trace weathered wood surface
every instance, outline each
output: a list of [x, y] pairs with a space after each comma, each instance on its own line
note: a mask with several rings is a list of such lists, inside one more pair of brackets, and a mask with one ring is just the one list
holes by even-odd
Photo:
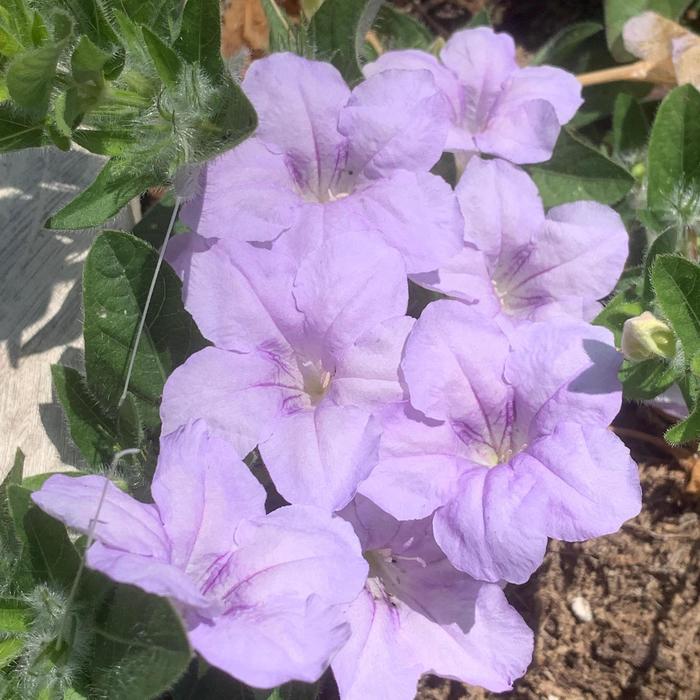
[[[63, 153], [55, 149], [33, 149], [0, 156], [0, 475], [4, 475], [11, 465], [16, 448], [20, 447], [26, 455], [25, 474], [33, 474], [80, 464], [80, 458], [70, 439], [65, 420], [52, 392], [50, 365], [58, 362], [78, 368], [82, 366], [81, 305], [81, 275], [83, 262], [96, 231], [51, 231], [43, 228], [43, 223], [48, 216], [90, 183], [102, 166], [103, 160], [87, 153], [74, 151]], [[118, 223], [126, 225], [132, 220], [125, 212]]]

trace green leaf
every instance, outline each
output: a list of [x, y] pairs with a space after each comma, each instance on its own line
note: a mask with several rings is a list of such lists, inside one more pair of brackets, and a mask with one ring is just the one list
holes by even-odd
[[330, 61], [341, 73], [347, 82], [352, 85], [362, 80], [360, 58], [367, 32], [371, 27], [382, 4], [382, 0], [326, 0], [310, 21], [309, 31], [312, 42], [316, 47], [318, 55], [321, 59]]
[[103, 409], [89, 390], [83, 376], [76, 370], [58, 365], [53, 365], [51, 369], [55, 391], [68, 421], [71, 436], [86, 462], [94, 468], [109, 464], [114, 454], [123, 448], [118, 440], [116, 427], [113, 420]]
[[545, 163], [528, 166], [528, 171], [537, 185], [546, 207], [579, 200], [594, 200], [606, 204], [614, 204], [624, 197], [634, 184], [634, 179], [625, 169], [591, 146], [572, 130], [564, 128], [561, 132], [551, 159]]
[[[184, 3], [180, 0], [112, 0], [109, 4], [115, 6], [115, 11], [119, 11], [131, 19], [135, 24], [147, 26], [160, 37], [169, 43], [174, 39], [181, 22], [181, 9]], [[215, 27], [210, 27], [212, 34], [217, 31]]]
[[73, 141], [90, 152], [101, 155], [110, 156], [122, 156], [129, 148], [133, 143], [133, 134], [125, 130], [89, 129], [77, 129], [72, 134]]
[[649, 208], [658, 214], [679, 217], [683, 222], [700, 211], [700, 93], [691, 85], [684, 85], [673, 90], [665, 99], [659, 108], [651, 133], [648, 156], [648, 190], [647, 199]]
[[73, 78], [79, 82], [86, 82], [90, 81], [97, 84], [103, 81], [103, 69], [112, 56], [98, 47], [86, 36], [81, 36], [71, 56], [71, 65]]
[[644, 271], [642, 297], [647, 303], [651, 302], [654, 297], [654, 292], [652, 280], [652, 272], [653, 266], [658, 256], [675, 252], [678, 237], [676, 229], [671, 228], [658, 236], [653, 240], [646, 253], [644, 260]]
[[133, 198], [141, 195], [148, 187], [161, 184], [155, 175], [144, 169], [142, 164], [131, 163], [128, 159], [111, 158], [92, 184], [62, 209], [47, 220], [45, 227], [55, 229], [79, 229], [97, 226], [114, 216]]
[[622, 331], [625, 321], [639, 315], [645, 310], [643, 304], [637, 299], [636, 290], [633, 288], [620, 291], [607, 303], [603, 309], [594, 320], [593, 323], [607, 328], [614, 334], [615, 340], [615, 344], [619, 347], [621, 343]]
[[623, 387], [623, 392], [626, 399], [639, 401], [651, 400], [670, 387], [678, 377], [678, 372], [666, 361], [654, 359], [638, 362], [624, 362], [619, 374]]
[[18, 54], [13, 58], [8, 67], [6, 79], [10, 96], [18, 105], [29, 112], [39, 115], [43, 115], [47, 112], [51, 93], [56, 76], [57, 63], [64, 47], [62, 43], [57, 44], [50, 44]]
[[13, 25], [12, 17], [6, 8], [0, 5], [0, 55], [11, 58], [22, 51], [24, 47], [21, 39], [17, 34], [16, 28]]
[[586, 41], [603, 30], [603, 25], [597, 22], [587, 21], [572, 24], [565, 27], [552, 37], [532, 58], [530, 65], [542, 65], [567, 66], [568, 63]]
[[0, 668], [7, 666], [12, 661], [22, 654], [25, 646], [25, 643], [23, 639], [16, 637], [10, 637], [0, 640]]
[[178, 76], [181, 71], [181, 61], [175, 51], [166, 44], [154, 33], [145, 26], [141, 28], [146, 46], [160, 78], [165, 85], [172, 86], [177, 83]]
[[[170, 221], [175, 204], [175, 196], [171, 189], [160, 199], [151, 205], [141, 219], [132, 229], [132, 233], [155, 248], [158, 248], [162, 243], [164, 234]], [[183, 230], [189, 230], [180, 221], [176, 221], [174, 233], [182, 232]]]
[[617, 96], [613, 112], [613, 144], [614, 152], [619, 155], [630, 154], [635, 154], [642, 151], [646, 147], [650, 126], [645, 113], [640, 104], [635, 98], [626, 93], [622, 93]]
[[216, 82], [220, 82], [223, 78], [225, 72], [220, 51], [220, 15], [221, 11], [219, 0], [188, 0], [183, 13], [181, 32], [174, 45], [175, 50], [189, 63], [198, 63], [207, 75]]
[[391, 5], [385, 4], [379, 10], [374, 26], [385, 50], [414, 49], [428, 50], [435, 39], [430, 30], [407, 13], [402, 11]]
[[67, 590], [72, 584], [79, 566], [79, 556], [69, 538], [63, 525], [32, 504], [30, 490], [17, 485], [11, 485], [8, 489], [10, 508], [18, 537], [24, 546], [23, 556], [29, 563], [34, 577]]
[[475, 28], [484, 26], [488, 27], [492, 26], [491, 18], [488, 9], [484, 7], [473, 15], [467, 25], [468, 28]]
[[658, 255], [652, 269], [652, 279], [658, 305], [670, 323], [681, 344], [688, 364], [700, 351], [700, 266], [679, 256]]
[[45, 145], [44, 124], [31, 119], [15, 110], [7, 103], [0, 103], [0, 153]]
[[152, 698], [169, 689], [186, 670], [192, 654], [182, 622], [170, 603], [166, 599], [150, 595], [133, 586], [120, 585], [98, 614], [95, 621], [95, 637], [91, 676], [92, 696], [112, 700], [132, 700], [136, 698]]
[[0, 634], [14, 634], [26, 632], [28, 629], [30, 617], [30, 611], [28, 605], [19, 599], [11, 598], [0, 598]]
[[278, 5], [274, 0], [262, 0], [262, 4], [267, 20], [269, 31], [269, 49], [270, 53], [289, 51], [297, 53], [303, 53], [299, 44], [301, 39], [300, 26], [293, 23], [283, 8]]
[[32, 17], [24, 0], [0, 0], [0, 54], [10, 57], [20, 52], [24, 48], [29, 48], [33, 46], [32, 35]]
[[[104, 407], [115, 409], [121, 393], [132, 346], [157, 260], [156, 250], [134, 236], [123, 232], [106, 231], [96, 239], [85, 262], [83, 281], [85, 318], [84, 325], [86, 374], [89, 387]], [[194, 352], [202, 348], [205, 343], [190, 316], [184, 309], [181, 298], [181, 282], [166, 263], [161, 269], [139, 346], [130, 385], [145, 427], [159, 425], [158, 407], [164, 383], [171, 372]]]
[[686, 419], [668, 429], [664, 436], [667, 442], [674, 445], [695, 441], [700, 437], [700, 405], [696, 405], [693, 410]]
[[635, 57], [628, 53], [624, 47], [622, 36], [623, 27], [628, 20], [646, 11], [653, 11], [671, 19], [677, 20], [694, 0], [605, 0], [604, 5], [606, 30], [608, 45], [615, 59], [621, 62], [633, 60]]

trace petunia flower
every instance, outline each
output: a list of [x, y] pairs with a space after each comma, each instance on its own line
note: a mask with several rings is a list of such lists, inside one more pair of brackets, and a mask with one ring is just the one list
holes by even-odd
[[501, 312], [515, 319], [542, 320], [564, 314], [591, 320], [601, 308], [598, 300], [608, 295], [616, 285], [628, 256], [628, 235], [620, 216], [610, 207], [591, 201], [580, 201], [551, 208], [546, 215], [535, 184], [523, 171], [503, 161], [472, 158], [455, 190], [465, 219], [463, 250], [437, 271], [411, 276], [415, 282], [467, 303], [489, 317]]
[[86, 564], [116, 580], [171, 599], [182, 610], [192, 645], [210, 664], [255, 687], [272, 687], [292, 679], [312, 681], [318, 678], [349, 634], [342, 607], [356, 597], [366, 579], [367, 568], [351, 526], [313, 507], [288, 505], [265, 516], [265, 491], [225, 441], [210, 435], [201, 421], [163, 438], [152, 490], [154, 504], [139, 503], [100, 476], [71, 477], [55, 474], [31, 497], [41, 509], [85, 534], [93, 522], [95, 542], [86, 552]]
[[411, 700], [415, 697], [417, 682], [423, 673], [432, 673], [500, 692], [511, 688], [513, 680], [523, 675], [531, 659], [533, 644], [533, 633], [507, 601], [499, 585], [477, 581], [453, 568], [435, 543], [429, 518], [407, 522], [399, 522], [359, 495], [341, 514], [354, 525], [370, 569], [364, 590], [350, 608], [348, 615], [352, 630], [350, 639], [333, 660], [332, 667], [342, 700], [363, 700], [376, 697], [388, 700]]
[[454, 566], [480, 580], [525, 582], [542, 561], [548, 537], [576, 542], [616, 531], [624, 521], [640, 512], [640, 489], [637, 470], [625, 445], [607, 428], [619, 409], [622, 398], [617, 373], [621, 361], [608, 330], [566, 318], [520, 325], [506, 335], [494, 320], [484, 318], [457, 301], [436, 301], [426, 308], [407, 341], [401, 366], [411, 400], [385, 410], [379, 464], [359, 491], [399, 520], [423, 518], [434, 512], [435, 539]]
[[564, 70], [548, 66], [520, 68], [516, 61], [516, 49], [512, 38], [504, 33], [495, 33], [491, 28], [482, 27], [455, 32], [441, 51], [439, 60], [430, 54], [416, 50], [389, 51], [364, 67], [364, 73], [369, 78], [398, 69], [429, 70], [452, 107], [451, 125], [445, 150], [456, 152], [459, 162], [465, 163], [475, 153], [489, 154], [520, 164], [544, 162], [550, 159], [562, 125], [570, 121], [582, 103], [580, 85], [574, 76]]
[[370, 235], [357, 233], [349, 247], [344, 237], [334, 236], [300, 263], [277, 251], [260, 251], [245, 243], [208, 242], [194, 237], [191, 249], [173, 252], [175, 268], [183, 275], [185, 303], [205, 337], [215, 345], [192, 355], [166, 382], [161, 409], [165, 434], [193, 419], [204, 418], [214, 431], [228, 439], [242, 458], [257, 445], [279, 492], [288, 502], [317, 505], [335, 511], [351, 501], [358, 483], [366, 478], [375, 462], [380, 429], [373, 415], [377, 408], [402, 398], [404, 391], [397, 376], [401, 352], [413, 320], [405, 315], [407, 304], [407, 279], [401, 255]]
[[314, 249], [331, 233], [370, 229], [378, 231], [387, 244], [402, 253], [409, 273], [435, 269], [460, 248], [462, 221], [452, 190], [443, 179], [428, 172], [442, 154], [449, 123], [449, 106], [427, 71], [389, 71], [350, 90], [337, 70], [328, 63], [312, 61], [283, 52], [252, 63], [242, 86], [258, 112], [259, 126], [252, 138], [207, 165], [201, 177], [201, 194], [183, 209], [183, 220], [202, 237], [275, 243], [300, 257]]

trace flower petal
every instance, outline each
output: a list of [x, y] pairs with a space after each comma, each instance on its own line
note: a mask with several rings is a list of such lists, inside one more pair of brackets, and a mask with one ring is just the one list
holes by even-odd
[[612, 334], [607, 329], [563, 317], [555, 320], [522, 325], [510, 336], [513, 349], [506, 362], [504, 376], [515, 390], [516, 420], [526, 440], [530, 441], [553, 430], [556, 424], [564, 420], [607, 427], [619, 410], [621, 402], [621, 387], [617, 374], [622, 358], [614, 348]]
[[404, 389], [399, 378], [399, 366], [406, 339], [416, 320], [407, 316], [399, 316], [381, 322], [363, 334], [339, 356], [329, 390], [329, 396], [337, 405], [355, 405], [369, 408], [377, 407], [401, 400], [404, 396]]
[[479, 580], [493, 582], [504, 580], [516, 583], [524, 583], [543, 560], [547, 541], [547, 495], [529, 470], [521, 468], [521, 462], [528, 458], [520, 454], [509, 464], [501, 464], [490, 469], [483, 467], [465, 472], [461, 478], [458, 491], [450, 503], [436, 511], [433, 522], [436, 541], [455, 567]]
[[232, 445], [209, 433], [204, 421], [196, 421], [161, 438], [158, 463], [151, 487], [151, 491], [172, 546], [170, 562], [196, 576], [223, 554], [229, 553], [234, 547], [234, 531], [240, 520], [265, 514], [265, 489], [259, 484], [246, 465], [237, 458]]
[[443, 151], [450, 121], [450, 107], [446, 98], [439, 92], [431, 72], [424, 70], [388, 70], [368, 78], [354, 89], [351, 98], [339, 114], [338, 129], [348, 140], [349, 147], [347, 165], [349, 175], [375, 179], [388, 175], [396, 169], [427, 171], [438, 161]]
[[293, 293], [297, 306], [304, 316], [307, 342], [316, 343], [316, 351], [326, 365], [332, 367], [336, 358], [365, 332], [382, 321], [405, 313], [408, 299], [408, 290], [405, 269], [401, 256], [376, 237], [355, 233], [350, 244], [344, 237], [334, 236], [304, 260], [295, 279]]
[[339, 510], [351, 500], [360, 482], [366, 478], [377, 460], [376, 453], [379, 437], [377, 424], [366, 410], [354, 406], [340, 407], [325, 399], [314, 409], [295, 411], [279, 419], [271, 436], [259, 446], [260, 452], [279, 492], [288, 502], [315, 505], [331, 511]]
[[93, 475], [81, 477], [73, 477], [57, 474], [48, 478], [41, 488], [32, 494], [32, 501], [48, 514], [82, 533], [87, 533], [94, 521], [94, 538], [108, 546], [138, 555], [146, 556], [164, 562], [168, 562], [169, 548], [168, 540], [155, 507], [138, 501], [122, 491], [104, 477]]
[[166, 435], [191, 421], [199, 419], [205, 420], [212, 433], [228, 440], [239, 457], [243, 458], [261, 441], [267, 438], [274, 428], [274, 423], [286, 401], [292, 400], [302, 391], [293, 387], [302, 381], [296, 375], [288, 376], [293, 370], [282, 355], [275, 355], [272, 349], [267, 354], [257, 353], [241, 354], [213, 348], [206, 348], [192, 356], [172, 373], [165, 385], [161, 407], [162, 433]]
[[282, 155], [274, 153], [259, 139], [251, 138], [208, 163], [200, 174], [199, 191], [196, 197], [182, 206], [181, 219], [194, 232], [206, 238], [214, 237], [238, 241], [270, 241], [292, 226], [297, 219], [302, 200], [295, 183]]
[[539, 481], [539, 487], [548, 492], [550, 504], [547, 510], [549, 515], [548, 528], [549, 536], [568, 541], [580, 541], [616, 532], [625, 521], [636, 516], [641, 509], [641, 493], [637, 467], [622, 441], [606, 429], [567, 422], [557, 425], [551, 434], [537, 441], [526, 450], [536, 461], [528, 462], [528, 467]]
[[339, 228], [343, 221], [363, 221], [379, 232], [388, 245], [396, 249], [402, 254], [409, 274], [435, 270], [461, 250], [463, 242], [463, 221], [457, 201], [451, 188], [441, 177], [426, 173], [414, 173], [406, 171], [396, 171], [389, 176], [361, 187], [350, 196], [334, 204], [334, 209], [328, 214], [336, 220], [335, 226]]
[[308, 60], [289, 53], [278, 53], [252, 63], [241, 86], [255, 107], [259, 121], [256, 136], [275, 152], [283, 154], [294, 175], [298, 185], [316, 193], [325, 193], [330, 187], [340, 159], [345, 156], [346, 140], [337, 130], [338, 114], [350, 97], [350, 91], [337, 70], [329, 63]]

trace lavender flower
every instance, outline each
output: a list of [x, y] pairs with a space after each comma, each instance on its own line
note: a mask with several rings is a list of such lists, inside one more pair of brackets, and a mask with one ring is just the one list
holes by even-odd
[[[159, 461], [152, 487], [154, 505], [140, 503], [107, 482], [106, 494], [94, 531], [96, 541], [86, 553], [86, 564], [114, 579], [172, 599], [183, 612], [193, 647], [210, 663], [253, 686], [272, 687], [292, 679], [315, 681], [350, 634], [343, 615], [343, 605], [355, 599], [368, 573], [355, 536], [347, 524], [312, 507], [287, 506], [265, 516], [265, 492], [243, 463], [232, 457], [232, 446], [209, 434], [201, 421], [162, 439]], [[106, 480], [98, 475], [75, 478], [55, 474], [32, 496], [35, 503], [49, 514], [86, 533], [95, 515]]]
[[463, 250], [437, 271], [411, 276], [417, 283], [463, 301], [488, 316], [503, 313], [516, 319], [540, 320], [566, 314], [589, 320], [595, 316], [602, 306], [597, 302], [612, 291], [619, 278], [628, 255], [628, 236], [621, 218], [613, 209], [595, 202], [583, 201], [553, 207], [546, 216], [535, 184], [523, 171], [503, 161], [472, 158], [455, 190], [466, 222]]
[[340, 235], [330, 239], [300, 263], [279, 251], [260, 251], [249, 245], [191, 239], [190, 249], [170, 252], [175, 267], [183, 276], [186, 308], [191, 312], [203, 334], [216, 345], [193, 355], [169, 377], [164, 390], [161, 412], [165, 434], [195, 418], [204, 418], [214, 431], [230, 440], [242, 458], [257, 445], [279, 492], [288, 502], [318, 505], [335, 511], [348, 503], [375, 463], [379, 426], [373, 415], [377, 407], [403, 398], [397, 371], [403, 344], [414, 321], [404, 315], [407, 304], [407, 284], [404, 264], [399, 253], [370, 235], [357, 233], [350, 247]]
[[402, 367], [411, 400], [385, 410], [379, 464], [359, 491], [401, 521], [434, 515], [435, 539], [454, 566], [480, 580], [524, 582], [542, 561], [548, 536], [573, 542], [613, 532], [640, 510], [640, 490], [637, 470], [625, 445], [606, 428], [619, 410], [621, 393], [617, 375], [620, 359], [607, 330], [567, 318], [519, 325], [506, 336], [497, 323], [474, 313], [469, 307], [454, 301], [438, 301], [427, 307], [407, 341]]
[[352, 630], [351, 638], [331, 663], [342, 700], [362, 700], [379, 696], [388, 700], [413, 700], [418, 680], [423, 673], [433, 673], [497, 691], [509, 690], [514, 680], [525, 672], [533, 650], [533, 635], [518, 614], [508, 603], [499, 585], [479, 582], [453, 568], [435, 543], [429, 518], [410, 522], [399, 522], [360, 496], [341, 513], [354, 525], [371, 568], [364, 590], [350, 608], [348, 616]]
[[562, 125], [570, 120], [582, 103], [580, 85], [574, 76], [560, 69], [548, 66], [520, 68], [516, 61], [515, 44], [509, 35], [483, 27], [456, 32], [448, 41], [440, 53], [440, 60], [427, 53], [415, 50], [390, 51], [363, 68], [367, 77], [398, 69], [426, 70], [431, 72], [437, 84], [452, 106], [451, 125], [445, 150], [454, 151], [462, 163], [475, 153], [491, 154], [519, 164], [543, 162], [550, 158]]
[[201, 182], [201, 195], [184, 209], [183, 220], [201, 236], [263, 242], [274, 242], [299, 258], [318, 246], [329, 233], [371, 229], [379, 231], [386, 243], [403, 254], [409, 272], [429, 271], [439, 266], [460, 249], [462, 220], [451, 188], [439, 177], [428, 172], [441, 156], [449, 124], [449, 106], [427, 71], [391, 71], [366, 81], [351, 92], [336, 69], [328, 63], [310, 61], [291, 54], [277, 54], [253, 63], [242, 85], [258, 112], [259, 126], [254, 137], [206, 166]]

